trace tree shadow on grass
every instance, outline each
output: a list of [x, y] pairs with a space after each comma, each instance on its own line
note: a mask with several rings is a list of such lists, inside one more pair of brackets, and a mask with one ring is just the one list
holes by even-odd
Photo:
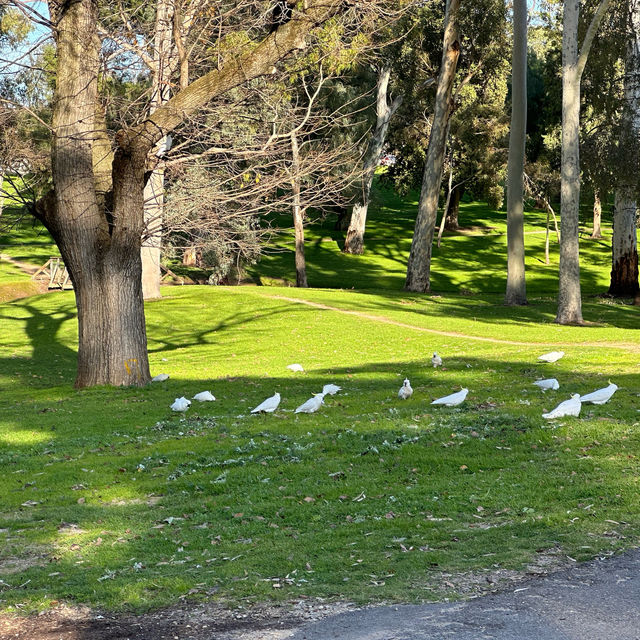
[[[543, 367], [523, 360], [511, 362], [506, 372], [501, 358], [450, 358], [447, 371], [429, 369], [421, 361], [380, 362], [312, 371], [303, 376], [212, 378], [218, 402], [193, 406], [185, 416], [170, 413], [167, 402], [176, 394], [203, 386], [203, 379], [182, 380], [149, 389], [149, 401], [163, 401], [164, 413], [147, 414], [143, 403], [131, 405], [130, 424], [89, 434], [81, 410], [68, 417], [77, 427], [55, 435], [53, 444], [13, 446], [17, 458], [6, 461], [0, 530], [9, 539], [0, 556], [24, 563], [22, 572], [3, 575], [3, 604], [67, 600], [115, 609], [158, 607], [185, 599], [273, 597], [273, 579], [280, 579], [287, 597], [335, 592], [378, 600], [408, 599], [428, 560], [437, 572], [478, 571], [516, 555], [518, 567], [542, 548], [556, 548], [566, 536], [586, 538], [595, 551], [611, 539], [590, 538], [590, 520], [567, 517], [567, 509], [596, 501], [599, 519], [619, 520], [619, 509], [626, 509], [625, 526], [638, 529], [640, 516], [633, 508], [634, 487], [624, 488], [632, 443], [618, 439], [626, 429], [614, 414], [633, 415], [638, 375], [624, 375], [615, 380], [621, 388], [609, 405], [585, 409], [585, 417], [547, 424], [539, 415], [573, 391], [584, 392], [603, 385], [599, 374], [575, 374], [567, 361], [553, 368], [562, 385], [560, 392], [544, 394], [530, 384]], [[293, 415], [292, 409], [329, 381], [344, 387], [315, 415]], [[467, 403], [457, 408], [431, 407], [431, 398], [464, 386], [471, 388]], [[247, 411], [275, 388], [281, 390], [284, 400], [276, 414], [251, 416]], [[115, 389], [105, 399], [115, 410], [140, 390]], [[406, 403], [396, 397], [404, 375], [411, 375], [416, 391]], [[79, 398], [87, 403], [105, 390], [87, 390]], [[393, 575], [384, 585], [370, 575]], [[508, 400], [495, 397], [509, 388]], [[29, 428], [29, 417], [15, 417]]]

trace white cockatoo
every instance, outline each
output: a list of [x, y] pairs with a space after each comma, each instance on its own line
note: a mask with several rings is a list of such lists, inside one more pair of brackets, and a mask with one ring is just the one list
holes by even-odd
[[296, 408], [295, 413], [313, 413], [317, 411], [324, 402], [324, 393], [316, 394], [301, 405]]
[[554, 377], [549, 379], [545, 379], [534, 381], [533, 384], [537, 386], [544, 391], [551, 389], [555, 390], [559, 389], [559, 382]]
[[286, 368], [294, 372], [304, 372], [304, 369], [302, 365], [297, 363], [293, 363], [295, 364], [286, 365], [288, 366]]
[[610, 383], [607, 387], [602, 388], [595, 391], [586, 395], [580, 397], [580, 401], [583, 403], [588, 402], [599, 405], [607, 402], [613, 395], [618, 388], [617, 384]]
[[167, 380], [170, 376], [167, 374], [163, 373], [155, 376], [151, 379], [151, 382], [161, 382]]
[[279, 405], [281, 398], [280, 394], [277, 391], [273, 396], [269, 397], [251, 411], [251, 413], [259, 413], [261, 412], [270, 413], [275, 411]]
[[410, 384], [409, 379], [404, 379], [403, 385], [398, 392], [398, 397], [402, 399], [408, 399], [413, 394], [413, 390]]
[[430, 404], [435, 405], [444, 405], [449, 407], [456, 406], [462, 403], [465, 399], [468, 393], [468, 388], [464, 388], [460, 391], [441, 398], [435, 400]]
[[561, 359], [564, 355], [564, 351], [553, 351], [539, 356], [537, 360], [548, 363], [553, 363]]
[[187, 411], [192, 402], [184, 397], [180, 397], [175, 399], [174, 403], [169, 407], [174, 411], [179, 412], [183, 412]]
[[325, 395], [334, 395], [341, 390], [341, 387], [331, 383], [329, 384], [324, 384], [322, 394]]
[[441, 357], [436, 353], [438, 352], [434, 352], [432, 358], [431, 357], [431, 362], [434, 368], [437, 368], [438, 366], [442, 366], [443, 362]]
[[193, 396], [193, 399], [202, 402], [211, 401], [215, 401], [215, 396], [209, 391], [202, 391], [204, 392], [200, 392]]
[[541, 414], [543, 418], [548, 419], [557, 418], [567, 416], [579, 416], [581, 408], [580, 394], [572, 394], [571, 398], [562, 402], [556, 408], [549, 412]]

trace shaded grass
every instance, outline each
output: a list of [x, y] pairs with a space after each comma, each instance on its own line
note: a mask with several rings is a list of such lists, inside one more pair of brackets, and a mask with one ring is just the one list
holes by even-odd
[[[636, 545], [640, 531], [637, 339], [628, 307], [588, 302], [589, 315], [600, 315], [600, 326], [574, 328], [553, 326], [550, 302], [510, 311], [486, 296], [433, 298], [422, 296], [284, 289], [188, 287], [165, 290], [165, 299], [147, 305], [150, 355], [153, 373], [169, 372], [170, 380], [142, 389], [73, 390], [76, 330], [72, 293], [62, 292], [3, 305], [0, 370], [0, 462], [5, 473], [0, 488], [0, 606], [6, 610], [43, 608], [60, 599], [115, 609], [145, 609], [175, 602], [178, 598], [276, 599], [306, 596], [342, 597], [356, 601], [418, 601], [471, 592], [495, 571], [524, 571], [545, 561], [557, 566]], [[621, 387], [609, 404], [599, 407], [585, 406], [581, 418], [546, 422], [539, 416], [573, 392], [585, 393], [605, 384], [609, 377]], [[328, 381], [344, 387], [315, 415], [294, 415], [291, 411]], [[174, 398], [210, 388], [218, 401], [192, 407], [185, 416], [167, 409]], [[310, 301], [381, 316], [404, 326], [274, 298], [294, 294]], [[429, 401], [463, 386], [470, 388], [467, 403], [456, 409], [433, 408]], [[284, 398], [276, 415], [250, 416], [248, 410], [278, 389]], [[539, 365], [535, 358], [552, 343], [562, 345], [567, 356], [554, 365]], [[543, 394], [531, 384], [538, 376], [557, 376], [561, 391]], [[410, 401], [400, 402], [395, 394], [407, 375], [416, 391]], [[434, 349], [443, 355], [446, 368], [435, 370], [427, 365]], [[307, 373], [292, 374], [285, 365], [301, 362]]]

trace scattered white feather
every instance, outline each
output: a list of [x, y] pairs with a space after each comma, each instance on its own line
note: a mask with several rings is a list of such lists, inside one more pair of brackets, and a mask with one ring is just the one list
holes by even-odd
[[304, 372], [304, 370], [303, 366], [297, 363], [293, 363], [295, 364], [286, 365], [288, 366], [286, 368], [294, 372]]
[[543, 418], [548, 419], [557, 418], [567, 416], [579, 416], [581, 408], [580, 394], [573, 394], [570, 399], [566, 400], [561, 403], [554, 409], [550, 412], [541, 414]]
[[162, 373], [164, 374], [159, 374], [155, 376], [150, 380], [153, 382], [161, 382], [166, 380], [170, 377], [168, 374]]
[[409, 379], [405, 379], [402, 386], [398, 392], [398, 397], [402, 399], [408, 399], [413, 394], [413, 390], [410, 384]]
[[341, 390], [341, 387], [331, 383], [323, 386], [323, 389], [322, 394], [325, 395], [334, 395], [339, 391]]
[[311, 398], [295, 409], [295, 413], [313, 413], [317, 411], [324, 402], [324, 393], [319, 393], [321, 394], [316, 394]]
[[251, 413], [267, 412], [269, 413], [275, 411], [279, 405], [281, 398], [280, 394], [277, 391], [274, 395], [268, 398], [252, 410]]
[[607, 402], [613, 395], [618, 388], [619, 387], [611, 382], [608, 386], [597, 390], [589, 394], [580, 397], [580, 402], [588, 402], [599, 405]]
[[536, 380], [533, 384], [545, 391], [550, 389], [555, 390], [559, 389], [559, 384], [556, 378], [551, 378], [549, 379]]
[[179, 412], [183, 412], [187, 411], [192, 402], [184, 397], [180, 397], [175, 399], [174, 403], [169, 407], [174, 411]]
[[441, 398], [435, 400], [430, 404], [435, 405], [444, 405], [449, 407], [456, 406], [460, 404], [465, 400], [468, 393], [468, 388], [464, 388], [460, 391]]
[[215, 401], [215, 396], [209, 391], [203, 391], [193, 396], [193, 399], [201, 402], [210, 401]]
[[434, 352], [432, 358], [431, 357], [431, 362], [434, 368], [437, 368], [438, 366], [442, 366], [443, 362], [441, 357], [436, 353], [438, 352]]
[[556, 362], [564, 356], [564, 351], [553, 351], [539, 356], [538, 359], [543, 362], [552, 363]]

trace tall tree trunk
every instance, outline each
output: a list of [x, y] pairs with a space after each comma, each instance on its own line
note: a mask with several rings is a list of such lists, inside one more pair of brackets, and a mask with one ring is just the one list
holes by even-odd
[[[113, 219], [107, 217], [99, 195], [101, 168], [94, 162], [94, 148], [102, 144], [102, 134], [96, 112], [100, 41], [96, 34], [97, 4], [94, 0], [80, 0], [74, 3], [50, 3], [51, 14], [56, 23], [57, 66], [53, 118], [53, 157], [52, 170], [55, 189], [42, 203], [41, 218], [54, 237], [71, 277], [77, 302], [79, 333], [77, 387], [101, 384], [145, 384], [149, 379], [145, 323], [140, 281], [141, 267], [139, 252], [142, 218], [121, 225], [123, 195], [130, 202], [130, 184], [119, 184], [114, 193]], [[137, 164], [141, 186], [144, 170], [144, 157], [131, 157], [126, 164]], [[141, 212], [142, 190], [138, 188]]]
[[600, 193], [599, 189], [595, 189], [593, 195], [594, 199], [593, 208], [593, 228], [592, 233], [590, 237], [593, 239], [597, 239], [602, 238], [601, 227], [601, 223], [602, 207]]
[[52, 175], [54, 187], [37, 203], [35, 213], [51, 233], [69, 270], [77, 301], [79, 334], [77, 386], [144, 384], [150, 380], [142, 293], [140, 248], [143, 229], [145, 166], [152, 147], [185, 119], [210, 101], [256, 77], [268, 75], [275, 64], [294, 50], [303, 46], [309, 31], [345, 8], [340, 0], [308, 0], [293, 20], [283, 25], [256, 46], [204, 75], [182, 90], [139, 125], [118, 131], [114, 139], [115, 155], [107, 145], [108, 137], [101, 118], [97, 88], [100, 42], [97, 34], [98, 0], [76, 0], [72, 2], [49, 0], [49, 11], [55, 27], [57, 68], [53, 105]]
[[527, 303], [525, 272], [524, 223], [524, 167], [526, 132], [527, 94], [527, 0], [514, 0], [512, 72], [512, 108], [508, 163], [507, 194], [507, 279], [505, 303], [509, 305], [523, 305]]
[[[144, 195], [144, 208], [145, 232], [141, 249], [142, 271], [142, 287], [144, 299], [154, 299], [160, 297], [162, 234], [164, 207], [164, 168], [155, 166], [145, 186]], [[170, 99], [170, 81], [172, 42], [172, 36], [176, 30], [174, 26], [172, 0], [157, 0], [153, 54], [152, 77], [152, 95], [150, 103], [150, 114]], [[151, 153], [161, 153], [167, 146], [167, 136], [164, 136]]]
[[292, 175], [293, 207], [293, 216], [295, 236], [295, 255], [296, 277], [296, 286], [305, 288], [308, 287], [304, 246], [304, 216], [301, 205], [300, 164], [299, 147], [296, 134], [291, 133], [292, 163], [291, 169]]
[[359, 198], [352, 210], [351, 219], [346, 237], [343, 252], [353, 254], [362, 254], [364, 249], [364, 236], [372, 183], [382, 152], [388, 131], [390, 120], [402, 102], [402, 96], [397, 96], [389, 105], [387, 94], [391, 71], [389, 67], [383, 67], [379, 73], [377, 88], [377, 121], [375, 130], [365, 156], [362, 180], [362, 190]]
[[427, 152], [418, 211], [410, 253], [405, 284], [405, 289], [410, 291], [425, 292], [430, 291], [430, 266], [434, 231], [435, 227], [449, 119], [453, 110], [452, 97], [452, 90], [458, 60], [460, 53], [460, 45], [458, 33], [458, 15], [460, 0], [447, 0], [447, 6], [443, 47], [443, 53], [437, 88], [433, 121]]
[[2, 217], [5, 199], [5, 194], [3, 190], [4, 176], [4, 172], [0, 170], [0, 217]]
[[609, 0], [601, 0], [587, 31], [580, 52], [578, 42], [579, 0], [564, 0], [562, 71], [562, 140], [561, 167], [561, 232], [558, 307], [555, 322], [562, 324], [583, 324], [581, 301], [579, 256], [579, 214], [580, 192], [579, 137], [580, 94], [581, 77], [595, 33], [609, 4]]
[[637, 178], [640, 167], [640, 153], [638, 149], [638, 140], [640, 136], [640, 0], [628, 0], [626, 8], [628, 37], [625, 64], [623, 116], [620, 145], [620, 161], [618, 165], [618, 183], [616, 188], [612, 245], [612, 266], [609, 293], [616, 296], [635, 295], [638, 291], [637, 215]]

